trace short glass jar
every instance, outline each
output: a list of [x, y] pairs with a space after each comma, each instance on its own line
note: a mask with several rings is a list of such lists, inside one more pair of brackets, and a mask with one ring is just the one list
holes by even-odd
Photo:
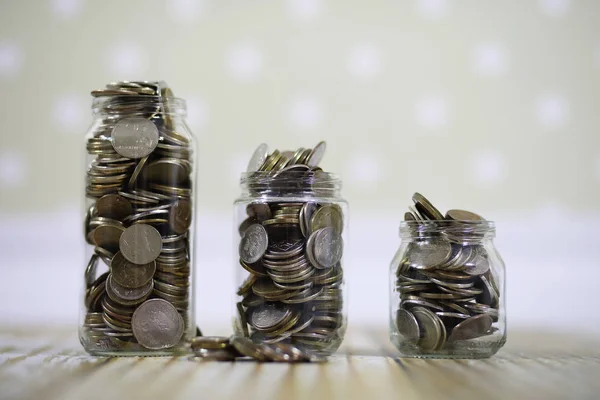
[[343, 275], [343, 247], [347, 240], [347, 203], [340, 196], [341, 182], [337, 176], [303, 165], [292, 165], [277, 172], [248, 172], [241, 176], [241, 195], [234, 204], [236, 226], [235, 231], [235, 272], [237, 292], [235, 299], [234, 331], [258, 344], [289, 343], [311, 354], [327, 356], [335, 352], [342, 342], [346, 328], [346, 293]]
[[494, 246], [495, 228], [493, 222], [482, 221], [409, 221], [400, 223], [401, 244], [391, 264], [390, 273], [390, 339], [404, 357], [439, 358], [486, 358], [496, 353], [506, 342], [505, 285], [505, 264]]
[[80, 308], [79, 339], [86, 351], [94, 355], [170, 355], [183, 350], [185, 341], [195, 335], [193, 270], [194, 216], [194, 138], [185, 122], [186, 108], [184, 100], [176, 98], [164, 82], [116, 82], [92, 93], [94, 120], [86, 135], [86, 214], [84, 226], [86, 264]]

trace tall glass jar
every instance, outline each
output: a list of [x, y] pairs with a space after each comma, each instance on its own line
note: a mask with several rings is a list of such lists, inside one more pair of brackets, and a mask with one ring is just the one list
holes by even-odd
[[429, 221], [403, 221], [400, 226], [401, 245], [390, 266], [390, 339], [404, 357], [441, 358], [485, 358], [495, 354], [506, 342], [505, 285], [505, 265], [494, 245], [495, 227], [492, 221]]
[[241, 195], [234, 203], [236, 224], [235, 263], [236, 288], [234, 330], [237, 335], [241, 335], [261, 344], [290, 343], [307, 353], [326, 356], [335, 352], [342, 342], [346, 330], [345, 291], [343, 275], [343, 250], [347, 229], [347, 203], [340, 196], [341, 183], [339, 177], [305, 165], [290, 165], [285, 168], [285, 162], [273, 160], [272, 164], [279, 164], [283, 168], [277, 172], [250, 172], [241, 176]]
[[175, 97], [165, 82], [118, 82], [108, 84], [105, 89], [93, 91], [93, 122], [86, 135], [86, 208], [84, 234], [86, 242], [80, 315], [79, 338], [86, 351], [94, 355], [169, 355], [183, 350], [185, 341], [195, 335], [193, 270], [194, 216], [194, 138], [185, 122], [186, 110], [185, 101]]

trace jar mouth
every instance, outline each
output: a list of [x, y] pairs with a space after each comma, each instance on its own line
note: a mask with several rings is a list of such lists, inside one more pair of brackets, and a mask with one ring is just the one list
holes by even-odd
[[306, 195], [332, 197], [338, 196], [342, 185], [341, 180], [338, 175], [318, 170], [311, 170], [301, 171], [284, 169], [279, 171], [265, 171], [245, 172], [240, 175], [240, 185], [245, 194], [256, 195], [277, 195], [281, 196], [288, 195]]
[[165, 115], [178, 116], [184, 118], [187, 116], [187, 110], [186, 101], [181, 98], [171, 97], [165, 98], [160, 96], [140, 95], [133, 96], [129, 95], [125, 96], [117, 96], [95, 97], [92, 103], [92, 110], [94, 115], [126, 115], [130, 116], [137, 115], [146, 115], [150, 113], [153, 115]]
[[466, 241], [481, 240], [495, 237], [495, 222], [483, 220], [479, 221], [453, 220], [429, 220], [427, 221], [402, 221], [399, 228], [400, 238], [408, 240], [431, 237], [445, 236], [453, 241], [461, 240]]

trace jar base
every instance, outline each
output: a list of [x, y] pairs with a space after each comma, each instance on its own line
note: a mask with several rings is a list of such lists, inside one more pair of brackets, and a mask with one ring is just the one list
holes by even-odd
[[502, 348], [506, 341], [504, 338], [498, 341], [487, 341], [483, 342], [471, 341], [464, 341], [451, 344], [446, 344], [445, 348], [429, 351], [421, 349], [413, 343], [407, 342], [400, 342], [395, 338], [391, 338], [392, 343], [401, 352], [400, 357], [405, 358], [436, 359], [483, 359], [488, 358], [497, 353], [500, 348]]

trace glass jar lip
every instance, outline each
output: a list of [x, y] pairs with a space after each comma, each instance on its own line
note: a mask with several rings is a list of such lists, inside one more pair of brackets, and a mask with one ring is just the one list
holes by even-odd
[[339, 198], [342, 182], [338, 175], [317, 170], [284, 170], [277, 171], [269, 171], [247, 172], [242, 173], [240, 177], [240, 186], [242, 190], [242, 197], [260, 197], [267, 196], [290, 197], [301, 197], [305, 196], [314, 197]]
[[165, 98], [158, 96], [140, 95], [134, 96], [128, 95], [126, 96], [117, 96], [95, 97], [92, 102], [92, 111], [94, 115], [109, 114], [119, 114], [117, 113], [127, 114], [126, 110], [119, 109], [117, 103], [121, 100], [125, 101], [125, 106], [131, 108], [146, 106], [154, 106], [163, 108], [158, 110], [156, 114], [162, 114], [177, 115], [183, 117], [187, 117], [187, 104], [184, 98], [172, 97]]
[[[240, 184], [249, 183], [253, 181], [270, 180], [276, 179], [285, 180], [296, 180], [307, 176], [306, 171], [289, 171], [282, 170], [278, 171], [258, 171], [244, 172], [240, 174]], [[316, 182], [335, 184], [341, 184], [341, 179], [338, 174], [322, 171], [318, 171], [314, 173], [313, 177]]]
[[421, 237], [433, 234], [443, 233], [477, 237], [482, 235], [487, 237], [494, 236], [496, 231], [496, 225], [494, 221], [484, 220], [479, 221], [467, 220], [428, 220], [426, 221], [404, 221], [400, 222], [399, 229], [400, 236], [404, 238]]

